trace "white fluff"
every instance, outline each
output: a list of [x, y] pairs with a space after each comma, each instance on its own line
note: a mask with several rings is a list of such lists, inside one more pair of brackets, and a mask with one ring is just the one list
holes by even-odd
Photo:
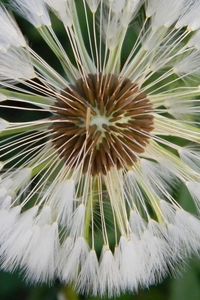
[[59, 251], [58, 260], [57, 271], [58, 277], [62, 279], [63, 275], [62, 276], [63, 270], [64, 270], [67, 263], [68, 257], [72, 250], [74, 245], [74, 241], [73, 238], [69, 237], [68, 237], [66, 238], [65, 238], [61, 246]]
[[106, 17], [103, 23], [103, 29], [105, 37], [106, 42], [109, 48], [110, 49], [112, 50], [116, 46], [118, 39], [119, 41], [119, 37], [121, 30], [121, 26], [120, 22], [118, 18], [118, 16], [114, 15], [111, 19], [109, 23], [108, 24], [107, 19]]
[[174, 117], [177, 119], [182, 120], [187, 120], [194, 117], [194, 118], [198, 116], [200, 112], [200, 108], [198, 104], [195, 100], [189, 99], [183, 99], [183, 101], [179, 100], [181, 99], [175, 99], [171, 98], [165, 102], [167, 108], [169, 113]]
[[198, 253], [200, 250], [200, 220], [189, 213], [182, 209], [177, 209], [175, 220], [175, 226], [180, 230], [180, 234], [182, 242], [184, 242], [185, 249], [187, 253], [185, 254]]
[[[121, 18], [121, 21], [124, 27], [126, 28], [137, 13], [142, 5], [143, 5], [144, 1], [145, 0], [137, 0], [131, 1], [127, 0], [126, 3], [123, 14]], [[116, 0], [120, 3], [122, 3], [124, 1], [122, 0]]]
[[166, 224], [167, 222], [171, 223], [175, 223], [174, 222], [176, 211], [176, 207], [168, 202], [163, 200], [160, 201], [160, 206], [162, 213], [165, 218]]
[[0, 102], [2, 102], [8, 100], [8, 97], [1, 93], [0, 94]]
[[12, 178], [12, 189], [14, 190], [18, 190], [23, 188], [26, 187], [27, 184], [31, 178], [32, 173], [32, 169], [30, 168], [22, 168], [20, 171], [20, 169], [16, 172], [14, 174]]
[[110, 0], [112, 1], [108, 1], [111, 9], [113, 13], [117, 14], [121, 13], [126, 5], [126, 2], [128, 1], [124, 0]]
[[52, 222], [52, 211], [50, 206], [44, 205], [37, 217], [35, 221], [35, 225], [36, 224], [39, 226], [43, 226], [49, 224], [49, 226]]
[[4, 131], [7, 127], [8, 129], [9, 123], [9, 122], [4, 119], [0, 118], [0, 132]]
[[46, 225], [41, 227], [36, 225], [33, 229], [32, 237], [24, 255], [24, 259], [25, 273], [26, 278], [32, 282], [46, 282], [50, 281], [54, 279], [55, 270], [57, 265], [57, 256], [59, 252], [59, 247], [58, 226], [56, 222], [51, 225]]
[[3, 7], [0, 7], [0, 22], [1, 26], [0, 37], [0, 49], [6, 49], [10, 47], [10, 46], [21, 47], [26, 47], [26, 42], [24, 38], [15, 21], [14, 20]]
[[146, 227], [146, 224], [144, 220], [141, 216], [140, 214], [135, 211], [131, 211], [130, 216], [129, 223], [132, 230], [134, 234], [136, 234], [139, 239], [142, 235]]
[[88, 255], [84, 264], [83, 265], [78, 278], [77, 283], [77, 287], [80, 292], [80, 293], [96, 295], [98, 294], [99, 286], [99, 280], [101, 280], [99, 277], [99, 265], [97, 257], [95, 250], [91, 250]]
[[169, 1], [163, 0], [149, 0], [147, 3], [147, 15], [148, 17], [152, 16], [152, 26], [156, 29], [162, 26], [169, 27], [174, 23], [176, 22], [181, 13], [182, 7], [183, 9], [184, 0], [175, 1], [173, 0], [167, 0]]
[[71, 251], [69, 254], [66, 262], [64, 266], [63, 264], [61, 278], [65, 283], [69, 283], [75, 281], [77, 281], [78, 277], [79, 271], [83, 266], [83, 265], [85, 262], [89, 252], [89, 248], [87, 243], [83, 237], [78, 237], [75, 241], [75, 242]]
[[167, 242], [162, 234], [162, 228], [160, 232], [158, 230], [154, 230], [154, 226], [150, 225], [144, 233], [141, 241], [141, 245], [140, 252], [143, 258], [142, 260], [143, 268], [143, 273], [141, 277], [142, 286], [148, 286], [156, 283], [162, 280], [166, 276], [168, 269], [168, 262], [170, 265], [171, 253], [170, 248]]
[[[7, 196], [8, 192], [7, 190], [4, 186], [3, 187], [1, 183], [0, 188], [0, 197], [1, 201], [5, 199], [4, 198]], [[5, 205], [1, 202], [0, 204], [1, 208]]]
[[86, 0], [89, 7], [93, 14], [94, 13], [96, 12], [98, 7], [101, 0]]
[[190, 146], [183, 147], [179, 150], [179, 154], [181, 158], [186, 164], [197, 172], [200, 172], [200, 147], [192, 145]]
[[190, 181], [189, 180], [186, 184], [187, 187], [190, 193], [193, 198], [198, 209], [199, 211], [200, 209], [200, 182]]
[[9, 195], [7, 195], [7, 190], [2, 188], [0, 188], [0, 208], [3, 209], [9, 209], [11, 206], [12, 201], [12, 197]]
[[179, 62], [177, 62], [174, 66], [174, 71], [176, 74], [183, 75], [183, 74], [188, 75], [198, 75], [200, 72], [200, 51], [193, 51]]
[[162, 197], [166, 197], [167, 193], [172, 191], [173, 186], [177, 183], [177, 179], [175, 175], [169, 169], [165, 168], [165, 166], [155, 162], [149, 160], [143, 159], [141, 159], [141, 166], [144, 178], [150, 184], [153, 189], [158, 195]]
[[75, 182], [72, 180], [65, 180], [57, 185], [55, 188], [55, 191], [52, 197], [52, 205], [58, 215], [59, 221], [62, 226], [69, 227], [71, 224], [73, 213], [74, 206], [75, 186]]
[[195, 32], [191, 38], [188, 43], [188, 46], [193, 47], [194, 47], [198, 50], [200, 50], [200, 30], [199, 30]]
[[160, 203], [160, 207], [162, 211], [164, 217], [167, 224], [167, 234], [166, 238], [168, 242], [168, 244], [171, 249], [171, 265], [173, 268], [173, 264], [177, 263], [177, 261], [183, 261], [183, 260], [186, 256], [191, 254], [190, 242], [189, 244], [188, 241], [188, 236], [184, 234], [182, 226], [182, 222], [177, 221], [177, 210], [179, 210], [179, 208], [174, 205], [173, 205], [162, 200]]
[[185, 0], [184, 7], [181, 12], [181, 15], [176, 25], [176, 28], [185, 27], [189, 27], [190, 30], [196, 30], [200, 27], [200, 23], [199, 14], [200, 4], [199, 0]]
[[0, 66], [1, 64], [0, 73], [0, 81], [7, 80], [19, 80], [24, 79], [26, 80], [31, 79], [35, 77], [35, 74], [34, 69], [29, 58], [27, 54], [23, 49], [19, 48], [9, 48], [8, 51], [4, 52], [0, 52]]
[[124, 290], [128, 290], [136, 292], [138, 289], [139, 283], [141, 282], [141, 278], [142, 272], [141, 268], [142, 262], [141, 264], [140, 248], [140, 244], [138, 240], [136, 239], [126, 239], [125, 237], [121, 237], [119, 244], [119, 248], [118, 263], [120, 272], [121, 280], [121, 286], [122, 286]]
[[12, 0], [12, 4], [15, 9], [25, 18], [36, 27], [40, 27], [44, 25], [49, 26], [51, 25], [51, 23], [48, 12], [47, 8], [45, 5], [43, 0]]
[[45, 1], [48, 5], [57, 15], [66, 26], [71, 26], [72, 24], [72, 12], [70, 10], [70, 1], [68, 0], [45, 0]]
[[8, 241], [7, 243], [5, 242], [2, 246], [2, 250], [6, 251], [0, 255], [2, 255], [2, 268], [6, 270], [13, 271], [19, 267], [23, 267], [24, 256], [30, 243], [33, 233], [32, 228], [28, 228], [23, 232], [23, 236], [19, 233], [17, 236], [17, 232], [15, 235], [11, 235], [11, 237], [8, 237]]
[[0, 181], [0, 202], [1, 200], [0, 206], [8, 206], [10, 201], [10, 205], [12, 200], [12, 199], [16, 194], [18, 192], [22, 189], [25, 188], [29, 181], [31, 177], [32, 170], [29, 168], [24, 168], [22, 169], [12, 173], [11, 174]]
[[19, 217], [21, 209], [20, 205], [10, 209], [0, 209], [0, 245], [6, 240], [13, 228], [15, 228], [15, 226]]
[[84, 234], [85, 224], [85, 206], [84, 204], [80, 204], [75, 211], [73, 216], [71, 226], [70, 235], [74, 237], [81, 236], [85, 235]]
[[154, 15], [156, 11], [157, 5], [158, 0], [151, 0], [149, 1], [150, 0], [146, 1], [146, 7], [145, 11], [146, 15], [148, 18], [153, 16]]
[[108, 248], [104, 247], [102, 250], [101, 258], [100, 258], [99, 279], [100, 284], [99, 288], [99, 292], [101, 296], [107, 294], [109, 298], [110, 297], [119, 295], [122, 281], [119, 270], [118, 266], [114, 258], [112, 253]]
[[24, 212], [19, 218], [19, 212], [17, 208], [17, 215], [14, 208], [10, 210], [15, 213], [11, 216], [10, 214], [10, 228], [4, 228], [4, 233], [2, 237], [0, 252], [1, 259], [3, 262], [2, 266], [10, 271], [15, 269], [18, 265], [22, 265], [22, 261], [24, 258], [25, 252], [29, 243], [30, 239], [32, 235], [32, 228], [34, 224], [34, 220], [37, 213], [38, 207], [34, 207]]

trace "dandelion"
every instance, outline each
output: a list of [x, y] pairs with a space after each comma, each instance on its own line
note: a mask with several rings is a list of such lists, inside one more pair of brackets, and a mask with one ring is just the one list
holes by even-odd
[[[44, 50], [42, 56], [31, 47], [32, 42], [23, 36], [13, 16], [4, 7], [0, 6], [0, 106], [3, 113], [0, 122], [0, 166], [1, 170], [0, 185], [0, 256], [1, 268], [11, 271], [20, 270], [31, 283], [48, 282], [58, 279], [65, 284], [73, 284], [80, 293], [114, 296], [126, 291], [134, 292], [159, 282], [168, 274], [174, 272], [177, 264], [181, 265], [186, 258], [200, 252], [200, 223], [198, 216], [200, 205], [200, 133], [198, 116], [200, 111], [200, 20], [199, 15], [200, 1], [130, 0], [12, 0], [9, 7], [28, 21], [30, 25], [41, 38], [41, 44]], [[183, 209], [174, 197], [174, 188], [180, 184], [185, 186], [196, 208], [196, 217]], [[63, 31], [63, 38], [57, 36], [54, 25], [56, 19]], [[49, 53], [56, 58], [52, 63], [45, 60]]]

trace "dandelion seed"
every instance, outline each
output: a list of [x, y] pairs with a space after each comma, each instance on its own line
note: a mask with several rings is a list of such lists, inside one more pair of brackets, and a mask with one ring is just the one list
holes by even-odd
[[[159, 0], [76, 0], [12, 0], [9, 7], [29, 22], [31, 27], [40, 37], [45, 50], [43, 58], [31, 48], [21, 32], [11, 13], [0, 6], [0, 106], [5, 116], [0, 118], [0, 264], [2, 269], [12, 271], [19, 268], [29, 282], [52, 282], [57, 279], [66, 284], [72, 284], [81, 293], [104, 296], [115, 296], [126, 291], [136, 292], [162, 280], [188, 257], [200, 251], [200, 222], [198, 217], [200, 206], [200, 143], [199, 114], [200, 88], [199, 13], [200, 1], [169, 1]], [[197, 209], [195, 216], [184, 210], [174, 197], [173, 188], [180, 183], [185, 185]], [[54, 30], [52, 14], [61, 21], [65, 39], [61, 41]], [[54, 66], [44, 59], [46, 52], [51, 52], [58, 63]], [[13, 109], [20, 114], [17, 122], [12, 115]]]

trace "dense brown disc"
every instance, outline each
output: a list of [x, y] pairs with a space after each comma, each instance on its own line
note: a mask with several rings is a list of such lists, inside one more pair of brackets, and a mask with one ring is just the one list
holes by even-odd
[[74, 86], [66, 88], [57, 100], [56, 109], [54, 109], [55, 121], [52, 127], [54, 135], [54, 145], [65, 162], [69, 167], [74, 168], [81, 166], [84, 173], [89, 172], [93, 175], [101, 173], [105, 174], [110, 170], [112, 166], [116, 166], [118, 169], [131, 167], [137, 159], [139, 154], [143, 153], [148, 142], [149, 138], [149, 134], [153, 129], [153, 123], [152, 106], [146, 95], [140, 91], [137, 85], [128, 79], [123, 79], [113, 75], [95, 75], [89, 74], [87, 78], [78, 80]]

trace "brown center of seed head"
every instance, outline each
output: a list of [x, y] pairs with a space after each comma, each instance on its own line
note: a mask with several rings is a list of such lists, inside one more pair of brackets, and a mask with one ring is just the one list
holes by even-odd
[[143, 153], [150, 137], [149, 133], [153, 130], [153, 123], [152, 106], [146, 95], [140, 91], [136, 84], [125, 78], [119, 78], [114, 75], [89, 74], [87, 78], [79, 79], [76, 84], [65, 89], [57, 100], [56, 109], [54, 109], [55, 121], [52, 126], [53, 134], [53, 143], [58, 152], [60, 157], [65, 160], [65, 164], [72, 169], [79, 167], [83, 173], [88, 172], [94, 176], [98, 174], [106, 174], [113, 167], [120, 169], [126, 169], [133, 165], [137, 160], [139, 154]]

